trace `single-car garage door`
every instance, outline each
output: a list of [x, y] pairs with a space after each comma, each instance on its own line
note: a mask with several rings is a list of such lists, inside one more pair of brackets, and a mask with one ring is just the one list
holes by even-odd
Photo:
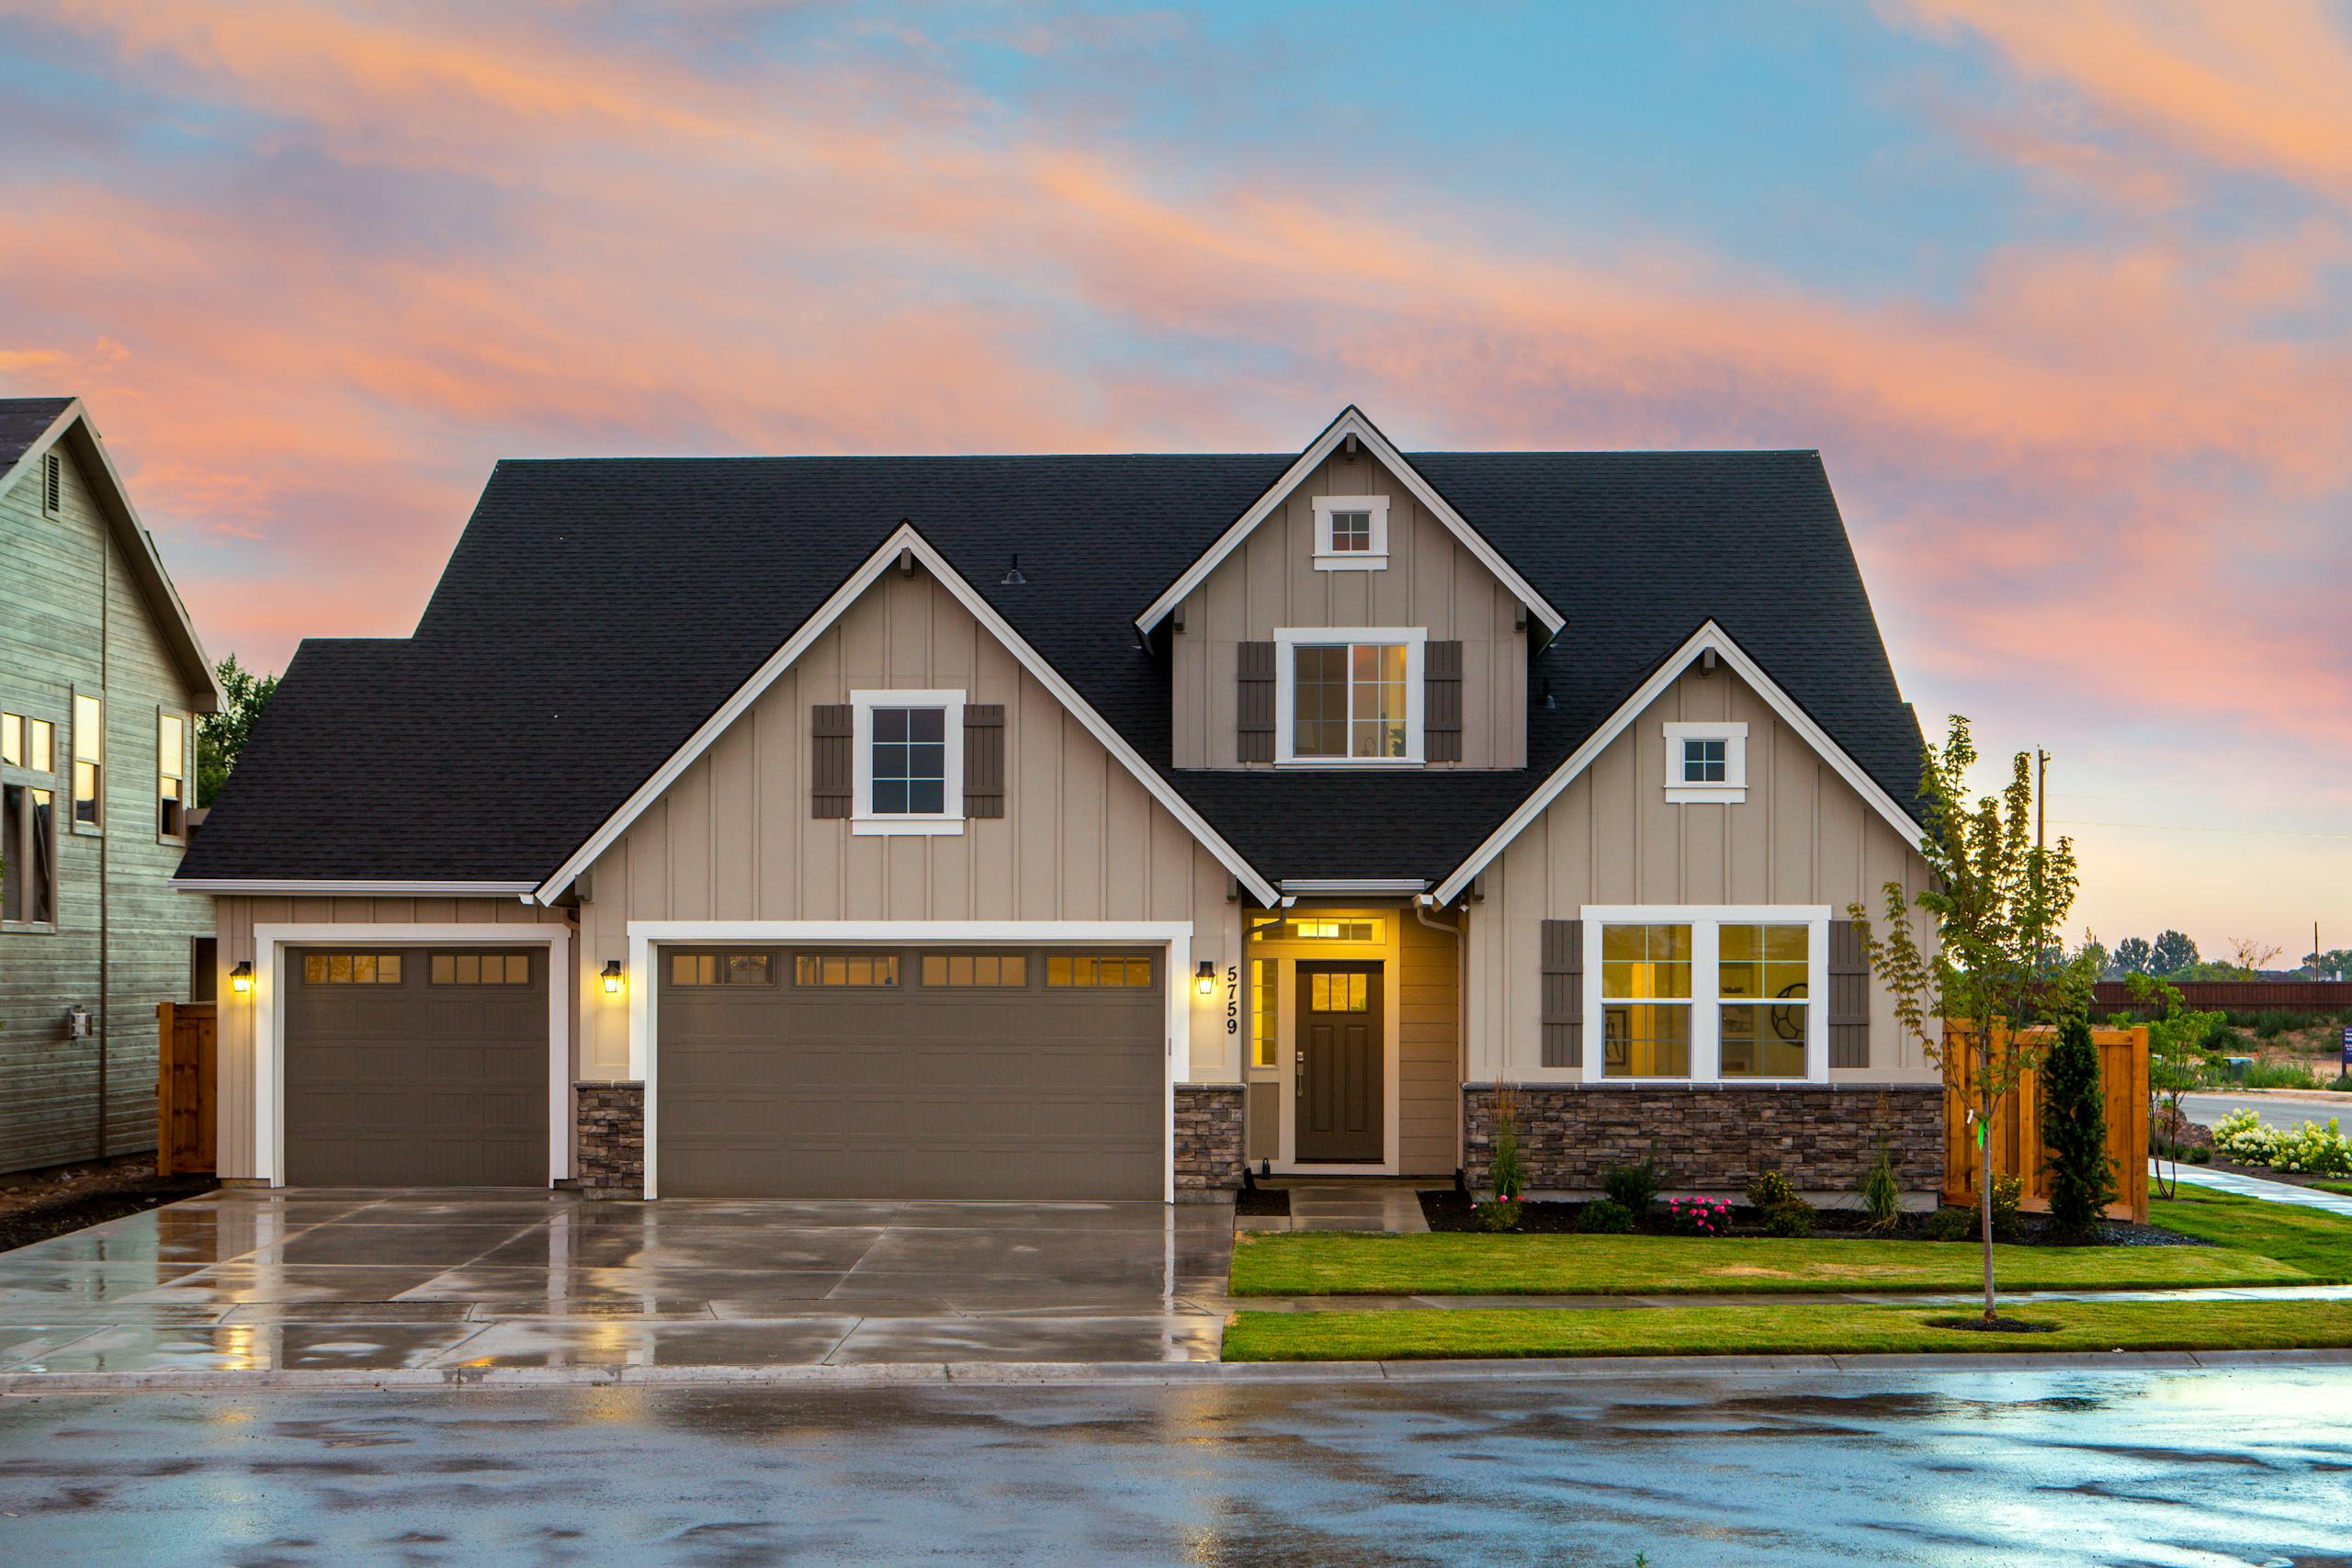
[[1158, 1199], [1163, 1196], [1166, 1153], [1164, 953], [1147, 950], [679, 948], [662, 950], [656, 1083], [658, 1187], [663, 1196], [813, 1198]]
[[548, 1179], [548, 979], [545, 949], [507, 950], [357, 947], [296, 949], [288, 955], [283, 1028], [286, 1176], [300, 1185], [546, 1187]]

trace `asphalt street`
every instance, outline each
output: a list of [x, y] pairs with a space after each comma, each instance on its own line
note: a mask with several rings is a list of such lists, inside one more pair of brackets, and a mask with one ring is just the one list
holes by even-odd
[[1552, 1564], [1926, 1563], [2339, 1564], [2352, 1562], [2352, 1373], [2338, 1366], [2222, 1370], [1860, 1371], [1401, 1383], [829, 1391], [591, 1388], [217, 1397], [177, 1393], [0, 1400], [0, 1558], [18, 1563], [829, 1563]]

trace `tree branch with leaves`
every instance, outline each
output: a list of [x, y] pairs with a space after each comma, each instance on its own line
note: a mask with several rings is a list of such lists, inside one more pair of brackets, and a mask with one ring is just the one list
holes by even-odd
[[[2062, 931], [2077, 889], [2076, 863], [2069, 838], [2046, 847], [2035, 841], [2031, 754], [2017, 753], [2008, 784], [2000, 794], [1970, 800], [1966, 773], [1978, 759], [1966, 717], [1953, 715], [1945, 746], [1927, 745], [1920, 790], [1928, 818], [1920, 850], [1928, 882], [1915, 896], [1898, 880], [1883, 885], [1885, 931], [1882, 937], [1859, 902], [1849, 907], [1871, 968], [1893, 996], [1900, 1026], [1962, 1091], [1977, 1148], [1984, 1319], [1996, 1320], [1990, 1129], [2001, 1107], [2037, 1063], [2043, 1043], [2026, 1032], [2086, 1010], [2094, 974], [2086, 955], [2063, 959]], [[1923, 947], [1913, 920], [1915, 908], [1932, 916], [1935, 942]]]

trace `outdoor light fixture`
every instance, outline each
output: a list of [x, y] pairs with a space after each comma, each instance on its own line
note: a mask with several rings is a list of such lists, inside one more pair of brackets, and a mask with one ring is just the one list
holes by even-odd
[[1214, 995], [1216, 982], [1214, 965], [1210, 960], [1202, 959], [1197, 967], [1195, 983], [1197, 991], [1203, 998]]
[[619, 959], [607, 959], [601, 972], [603, 989], [608, 995], [618, 995], [623, 987], [623, 966]]
[[251, 960], [241, 960], [235, 964], [231, 972], [230, 980], [232, 990], [240, 995], [250, 993], [254, 983], [254, 965]]

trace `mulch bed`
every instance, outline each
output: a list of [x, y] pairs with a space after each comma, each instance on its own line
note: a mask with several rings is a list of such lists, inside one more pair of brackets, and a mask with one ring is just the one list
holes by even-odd
[[[2018, 1245], [2170, 1246], [2204, 1246], [2211, 1244], [2160, 1227], [2110, 1220], [2100, 1221], [2089, 1241], [2061, 1243], [2050, 1235], [2047, 1216], [2035, 1213], [2019, 1214], [2016, 1235], [1996, 1238]], [[1811, 1240], [1876, 1239], [1923, 1240], [1924, 1213], [1907, 1213], [1890, 1230], [1870, 1230], [1859, 1210], [1817, 1209]], [[1418, 1193], [1426, 1221], [1433, 1232], [1484, 1232], [1471, 1200], [1460, 1190], [1424, 1190]], [[1575, 1202], [1523, 1201], [1519, 1233], [1573, 1234], [1581, 1204]], [[1743, 1205], [1733, 1206], [1727, 1235], [1767, 1236], [1761, 1212]], [[1667, 1235], [1682, 1235], [1655, 1217], [1634, 1234]], [[1973, 1245], [1973, 1232], [1961, 1239]]]
[[1237, 1216], [1260, 1217], [1288, 1217], [1291, 1213], [1290, 1192], [1286, 1190], [1251, 1185], [1244, 1188], [1237, 1194], [1235, 1209]]
[[211, 1174], [156, 1176], [152, 1157], [136, 1158], [60, 1168], [17, 1177], [0, 1188], [0, 1251], [6, 1251], [214, 1190], [219, 1182]]

